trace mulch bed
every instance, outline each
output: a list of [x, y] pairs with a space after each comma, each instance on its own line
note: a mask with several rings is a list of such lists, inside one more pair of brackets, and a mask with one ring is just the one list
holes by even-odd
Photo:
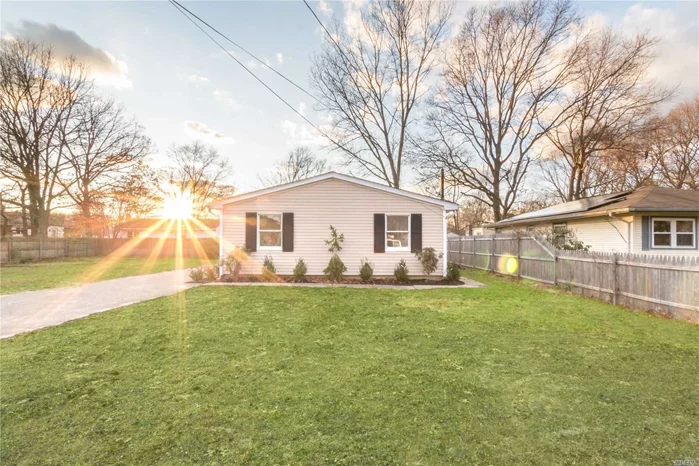
[[407, 282], [399, 282], [395, 279], [391, 278], [375, 278], [367, 281], [363, 281], [358, 278], [346, 278], [339, 282], [333, 282], [322, 276], [310, 276], [298, 281], [292, 276], [275, 275], [274, 277], [268, 279], [260, 275], [240, 275], [236, 277], [228, 274], [223, 274], [219, 281], [227, 283], [262, 283], [266, 282], [271, 283], [307, 283], [330, 284], [377, 285], [406, 286], [460, 286], [464, 284], [460, 281], [453, 281], [442, 278], [429, 279], [421, 278], [411, 279]]

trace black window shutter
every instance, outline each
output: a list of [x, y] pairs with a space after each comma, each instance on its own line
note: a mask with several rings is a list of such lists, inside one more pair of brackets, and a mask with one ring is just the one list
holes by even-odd
[[650, 249], [650, 216], [642, 216], [642, 224], [641, 222], [642, 230], [642, 250], [646, 251]]
[[245, 229], [245, 245], [250, 252], [255, 252], [257, 249], [257, 212], [246, 212]]
[[283, 213], [282, 216], [282, 252], [293, 252], [294, 248], [294, 213]]
[[411, 214], [411, 226], [410, 224], [411, 236], [410, 240], [411, 242], [411, 252], [415, 253], [422, 250], [422, 214]]
[[385, 253], [385, 214], [379, 213], [374, 215], [374, 253]]

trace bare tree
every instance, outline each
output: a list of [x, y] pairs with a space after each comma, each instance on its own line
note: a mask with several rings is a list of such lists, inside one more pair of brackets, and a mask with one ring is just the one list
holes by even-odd
[[290, 151], [286, 158], [275, 164], [271, 175], [260, 180], [266, 185], [269, 186], [292, 182], [304, 179], [325, 173], [329, 170], [329, 165], [326, 161], [315, 156], [309, 148], [305, 147], [299, 147]]
[[567, 98], [563, 124], [548, 133], [548, 139], [554, 148], [554, 159], [545, 171], [548, 181], [563, 201], [570, 201], [612, 190], [609, 177], [598, 169], [607, 165], [601, 158], [609, 154], [616, 155], [617, 163], [625, 163], [617, 158], [625, 154], [636, 158], [629, 161], [630, 165], [639, 160], [633, 153], [625, 150], [625, 146], [632, 143], [633, 138], [652, 129], [652, 116], [658, 104], [672, 95], [672, 91], [661, 88], [646, 79], [647, 70], [654, 57], [653, 52], [657, 40], [644, 33], [627, 40], [610, 29], [590, 33], [581, 45], [581, 54], [575, 64], [576, 78], [571, 87], [572, 91]]
[[664, 120], [661, 128], [658, 132], [658, 138], [652, 149], [658, 163], [658, 180], [661, 185], [681, 189], [688, 189], [699, 190], [699, 96], [696, 96], [692, 101], [681, 103], [672, 110]]
[[218, 198], [232, 193], [234, 187], [226, 186], [224, 182], [232, 172], [231, 164], [212, 146], [207, 146], [199, 141], [193, 143], [171, 147], [167, 154], [170, 160], [171, 166], [166, 172], [168, 184], [175, 187], [181, 194], [190, 198], [196, 216], [206, 215], [206, 205]]
[[335, 147], [345, 155], [348, 163], [358, 167], [365, 173], [385, 181], [389, 186], [400, 187], [405, 152], [411, 140], [409, 134], [414, 115], [425, 93], [426, 81], [435, 64], [437, 50], [445, 34], [452, 8], [450, 4], [434, 0], [388, 0], [371, 2], [367, 11], [363, 11], [357, 28], [345, 29], [335, 26], [332, 38], [315, 59], [311, 77], [313, 85], [320, 97], [321, 109], [329, 112], [332, 118]]
[[496, 221], [506, 218], [522, 193], [523, 183], [532, 160], [536, 155], [537, 143], [560, 122], [560, 109], [557, 104], [563, 87], [569, 81], [573, 60], [577, 53], [577, 42], [567, 43], [578, 17], [569, 1], [552, 3], [544, 0], [529, 0], [521, 2], [471, 8], [444, 65], [443, 82], [432, 102], [432, 111], [427, 122], [429, 138], [425, 136], [415, 158], [421, 171], [435, 173], [442, 168], [462, 186], [466, 195], [485, 200], [491, 208]]
[[[122, 176], [106, 189], [100, 191], [99, 199], [92, 205], [91, 218], [94, 224], [102, 228], [102, 236], [117, 238], [120, 231], [120, 226], [128, 220], [146, 216], [154, 212], [162, 200], [157, 188], [157, 173], [141, 159], [132, 166], [130, 171]], [[85, 224], [82, 220], [79, 224]]]
[[79, 209], [83, 222], [92, 223], [93, 210], [113, 189], [123, 185], [123, 176], [131, 176], [130, 171], [150, 152], [151, 142], [145, 135], [141, 126], [132, 119], [125, 117], [123, 109], [112, 100], [90, 96], [77, 107], [74, 113], [74, 127], [70, 130], [72, 134], [64, 137], [66, 144], [65, 151], [68, 163], [74, 172], [70, 183], [65, 185], [66, 193]]
[[0, 41], [0, 172], [2, 176], [17, 181], [26, 187], [27, 197], [26, 207], [29, 214], [32, 235], [46, 235], [48, 227], [49, 216], [57, 198], [63, 195], [70, 182], [66, 179], [60, 180], [68, 168], [64, 140], [75, 108], [90, 91], [91, 83], [86, 77], [86, 69], [73, 58], [55, 59], [50, 47], [23, 40]]

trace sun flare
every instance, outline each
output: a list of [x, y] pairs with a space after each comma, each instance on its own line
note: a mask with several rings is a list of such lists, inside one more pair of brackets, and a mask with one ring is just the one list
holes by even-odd
[[188, 219], [192, 217], [193, 208], [191, 199], [189, 197], [178, 192], [174, 192], [164, 199], [162, 217], [170, 219], [180, 219], [178, 220]]

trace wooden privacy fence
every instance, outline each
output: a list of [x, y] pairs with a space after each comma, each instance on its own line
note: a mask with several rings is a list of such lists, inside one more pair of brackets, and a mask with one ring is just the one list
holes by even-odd
[[496, 235], [492, 236], [467, 236], [448, 240], [448, 260], [463, 266], [486, 270], [568, 288], [577, 293], [637, 309], [652, 311], [699, 323], [699, 256], [679, 255], [658, 255], [558, 250], [543, 238], [532, 236]]
[[[130, 239], [94, 238], [30, 238], [3, 238], [0, 242], [0, 263], [4, 264], [67, 257], [81, 257], [104, 256], [118, 250], [126, 257], [147, 257], [154, 254], [160, 257], [176, 257], [178, 249], [177, 239], [173, 238], [162, 240], [158, 238], [134, 238]], [[198, 257], [202, 254], [212, 260], [217, 261], [219, 249], [217, 238], [202, 238], [198, 239], [182, 238], [181, 243], [182, 256], [187, 257]]]

